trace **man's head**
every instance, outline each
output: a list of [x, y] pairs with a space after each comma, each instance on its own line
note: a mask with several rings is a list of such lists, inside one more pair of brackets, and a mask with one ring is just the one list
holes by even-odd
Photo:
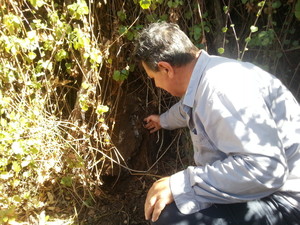
[[180, 97], [184, 95], [188, 84], [193, 67], [193, 64], [199, 53], [198, 49], [190, 40], [183, 31], [181, 31], [177, 24], [163, 22], [161, 23], [153, 23], [142, 31], [136, 44], [135, 53], [136, 57], [142, 64], [148, 76], [154, 80], [156, 86], [165, 90], [174, 96]]
[[162, 61], [167, 62], [172, 66], [179, 67], [189, 63], [195, 58], [198, 51], [199, 51], [197, 47], [193, 44], [184, 32], [180, 29], [178, 25], [171, 23], [161, 22], [151, 24], [147, 27], [142, 30], [137, 41], [135, 51], [136, 58], [140, 61], [145, 63], [148, 67], [150, 69], [154, 71], [158, 71], [158, 63]]

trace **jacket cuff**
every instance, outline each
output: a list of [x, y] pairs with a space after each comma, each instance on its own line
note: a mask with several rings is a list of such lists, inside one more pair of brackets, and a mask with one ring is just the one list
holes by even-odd
[[177, 207], [181, 213], [186, 214], [191, 214], [197, 212], [201, 209], [197, 201], [196, 202], [196, 197], [193, 189], [190, 184], [189, 177], [187, 170], [184, 170], [172, 175], [170, 179], [170, 186], [173, 197]]
[[166, 119], [167, 114], [165, 113], [164, 113], [160, 115], [160, 124], [163, 129], [168, 129], [166, 130], [170, 129], [167, 122], [167, 117]]

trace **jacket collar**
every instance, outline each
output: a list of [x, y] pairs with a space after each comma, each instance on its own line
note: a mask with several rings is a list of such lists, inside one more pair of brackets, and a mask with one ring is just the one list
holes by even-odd
[[204, 71], [204, 70], [210, 59], [210, 57], [206, 51], [202, 50], [201, 49], [201, 53], [193, 70], [191, 78], [187, 89], [185, 94], [183, 98], [183, 105], [192, 108], [194, 104], [195, 99], [197, 90]]

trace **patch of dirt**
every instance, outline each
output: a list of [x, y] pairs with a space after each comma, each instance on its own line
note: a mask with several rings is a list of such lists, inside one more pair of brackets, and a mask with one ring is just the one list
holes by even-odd
[[[168, 146], [162, 148], [166, 153], [157, 164], [149, 173], [142, 175], [134, 175], [130, 174], [124, 169], [120, 178], [109, 176], [103, 178], [104, 184], [101, 188], [104, 192], [97, 201], [97, 211], [87, 218], [83, 224], [94, 225], [146, 225], [150, 224], [144, 219], [144, 203], [147, 193], [153, 182], [162, 177], [170, 175], [185, 168], [186, 166], [191, 164], [192, 158], [191, 151], [186, 150], [190, 148], [186, 143], [185, 134], [181, 134], [181, 138], [173, 140], [178, 140], [178, 144], [173, 144], [171, 148], [167, 149]], [[174, 133], [168, 135], [175, 137]]]
[[[157, 100], [153, 100], [146, 99], [147, 93], [140, 79], [126, 86], [126, 91], [121, 95], [115, 120], [112, 139], [123, 158], [122, 164], [133, 170], [131, 172], [127, 169], [114, 165], [113, 168], [107, 166], [105, 175], [103, 178], [103, 184], [100, 188], [103, 192], [96, 201], [96, 206], [85, 215], [82, 224], [95, 225], [145, 225], [149, 224], [144, 218], [144, 203], [147, 193], [153, 182], [162, 177], [170, 175], [190, 164], [191, 156], [187, 150], [191, 146], [186, 146], [186, 134], [183, 132], [179, 135], [178, 131], [172, 132], [167, 131], [151, 134], [143, 126], [143, 120], [146, 116], [157, 112], [158, 104]], [[150, 167], [151, 171], [147, 171]]]
[[99, 204], [97, 214], [87, 220], [87, 224], [104, 225], [147, 225], [148, 223], [144, 218], [144, 202], [149, 186], [153, 181], [151, 177], [139, 176], [131, 176], [127, 175], [122, 177], [115, 185], [114, 187], [110, 186], [115, 182], [112, 180], [105, 180], [106, 184], [104, 188], [105, 196], [102, 196], [97, 203]]

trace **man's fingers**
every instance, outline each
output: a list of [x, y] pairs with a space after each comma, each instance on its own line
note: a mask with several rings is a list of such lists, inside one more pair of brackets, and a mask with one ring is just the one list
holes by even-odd
[[147, 220], [152, 219], [152, 221], [156, 221], [159, 217], [162, 211], [165, 207], [168, 204], [174, 201], [170, 188], [169, 183], [170, 177], [165, 177], [161, 179], [155, 182], [154, 182], [152, 186], [148, 192], [145, 203], [145, 217]]
[[151, 218], [151, 219], [154, 223], [159, 217], [163, 209], [165, 208], [166, 204], [165, 200], [164, 199], [160, 199], [156, 201], [157, 200], [153, 198], [148, 201], [146, 201], [145, 206], [145, 219], [148, 220]]
[[149, 123], [150, 122], [150, 118], [148, 117], [144, 119], [145, 124], [146, 123]]
[[155, 127], [156, 128], [151, 129], [150, 132], [151, 133], [153, 133], [159, 130], [159, 129]]
[[145, 123], [144, 127], [149, 130], [150, 130], [150, 133], [153, 133], [159, 130], [160, 129], [155, 123], [151, 122], [150, 122], [146, 124]]
[[145, 123], [145, 128], [150, 129], [154, 127], [154, 124], [150, 122], [146, 124]]
[[165, 203], [164, 199], [161, 199], [157, 201], [154, 207], [152, 215], [152, 220], [153, 222], [157, 221], [162, 211], [165, 207], [166, 205], [166, 201]]
[[154, 207], [155, 203], [156, 203], [156, 199], [153, 198], [151, 199], [149, 201], [147, 197], [144, 207], [145, 217], [146, 220], [149, 220], [151, 217]]

